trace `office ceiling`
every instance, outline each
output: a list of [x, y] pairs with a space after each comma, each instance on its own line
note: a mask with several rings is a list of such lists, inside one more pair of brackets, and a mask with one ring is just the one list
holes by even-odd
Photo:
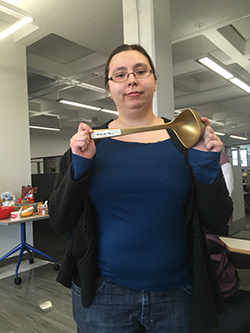
[[[103, 80], [104, 64], [109, 53], [117, 46], [123, 42], [122, 0], [10, 0], [7, 2], [29, 13], [35, 20], [22, 34], [16, 35], [16, 41], [27, 47], [27, 74], [30, 123], [43, 125], [60, 123], [63, 131], [75, 132], [81, 120], [88, 122], [92, 126], [98, 125], [111, 118], [112, 114], [63, 105], [55, 101], [60, 97], [77, 102], [114, 110], [115, 106], [104, 90]], [[223, 139], [224, 143], [229, 146], [250, 143], [250, 95], [194, 61], [201, 56], [210, 53], [235, 73], [250, 83], [250, 0], [171, 0], [171, 29], [172, 39], [174, 99], [175, 109], [191, 108], [212, 120], [214, 129], [227, 134]], [[229, 138], [229, 133], [249, 137], [248, 142]], [[0, 14], [0, 27], [12, 23]], [[101, 88], [98, 92], [93, 86]]]

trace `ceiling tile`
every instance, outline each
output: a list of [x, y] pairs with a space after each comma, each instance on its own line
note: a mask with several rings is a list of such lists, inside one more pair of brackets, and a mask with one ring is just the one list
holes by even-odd
[[87, 48], [57, 35], [55, 34], [50, 34], [45, 37], [27, 47], [27, 52], [29, 52], [39, 56], [44, 57], [48, 59], [53, 60], [62, 64], [67, 64], [90, 54], [94, 53], [94, 51]]

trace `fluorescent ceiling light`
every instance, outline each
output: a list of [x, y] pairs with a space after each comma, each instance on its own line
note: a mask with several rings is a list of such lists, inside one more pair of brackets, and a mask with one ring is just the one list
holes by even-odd
[[45, 127], [39, 126], [30, 125], [29, 128], [36, 129], [45, 130], [56, 131], [60, 131], [60, 128]]
[[235, 78], [230, 79], [229, 81], [236, 85], [245, 91], [249, 93], [250, 93], [250, 86], [245, 83], [241, 80], [235, 77]]
[[23, 15], [25, 14], [20, 13], [17, 11], [7, 7], [0, 5], [0, 11], [5, 13], [8, 15], [16, 17], [19, 20], [11, 26], [5, 30], [1, 32], [0, 33], [0, 40], [4, 38], [18, 30], [24, 26], [28, 24], [33, 21], [33, 18]]
[[204, 65], [217, 73], [227, 79], [230, 79], [234, 77], [234, 75], [229, 72], [222, 67], [222, 66], [218, 64], [214, 61], [209, 58], [209, 57], [205, 57], [197, 60]]
[[93, 117], [92, 119], [82, 118], [79, 120], [82, 122], [89, 122], [87, 123], [93, 122]]
[[225, 134], [226, 133], [219, 132], [215, 132], [216, 135], [220, 136], [224, 136]]
[[107, 93], [106, 89], [101, 88], [96, 86], [85, 83], [76, 83], [76, 86], [88, 89], [94, 91], [99, 92], [105, 94]]
[[105, 109], [101, 109], [100, 111], [108, 113], [117, 114], [118, 115], [119, 114], [118, 111], [111, 110]]
[[198, 62], [202, 64], [206, 67], [212, 70], [223, 77], [243, 90], [248, 93], [250, 93], [250, 85], [246, 83], [235, 75], [229, 72], [223, 64], [219, 64], [221, 63], [210, 55], [196, 60]]
[[57, 102], [64, 104], [70, 105], [83, 108], [89, 109], [93, 110], [98, 111], [109, 113], [118, 114], [118, 112], [114, 110], [104, 109], [103, 109], [99, 107], [95, 107], [93, 106], [80, 103], [77, 103], [75, 102], [62, 99], [57, 99]]
[[102, 110], [101, 109], [100, 107], [96, 107], [80, 103], [78, 103], [62, 99], [58, 99], [57, 101], [63, 104], [71, 105], [74, 106], [83, 108], [90, 109], [98, 111]]
[[243, 137], [234, 135], [230, 135], [231, 138], [243, 140], [247, 140], [248, 138], [247, 137]]
[[[20, 19], [21, 18], [26, 17], [26, 15], [25, 14], [20, 12], [13, 8], [17, 8], [15, 7], [10, 4], [6, 3], [6, 5], [0, 5], [0, 11], [1, 11], [6, 14], [12, 16], [13, 16]], [[7, 7], [8, 6], [10, 7]]]
[[26, 17], [26, 18], [16, 23], [9, 28], [0, 33], [0, 40], [6, 37], [14, 32], [18, 30], [32, 21], [34, 20], [30, 17]]

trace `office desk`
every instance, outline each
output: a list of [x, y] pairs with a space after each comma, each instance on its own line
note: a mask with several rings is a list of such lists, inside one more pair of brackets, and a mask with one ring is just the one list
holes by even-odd
[[0, 258], [0, 262], [1, 261], [5, 259], [14, 253], [20, 250], [20, 251], [15, 272], [15, 276], [14, 283], [18, 285], [22, 282], [22, 278], [18, 276], [18, 271], [21, 261], [23, 253], [26, 250], [29, 254], [30, 258], [29, 259], [30, 264], [31, 264], [35, 261], [34, 260], [32, 256], [32, 252], [38, 253], [39, 254], [51, 260], [54, 264], [53, 266], [54, 270], [58, 270], [60, 266], [56, 262], [53, 258], [35, 248], [26, 242], [26, 222], [34, 222], [38, 220], [47, 219], [49, 218], [49, 215], [32, 215], [32, 216], [20, 218], [12, 221], [9, 217], [9, 219], [0, 220], [0, 226], [7, 226], [15, 224], [20, 224], [21, 232], [21, 243], [12, 249], [10, 251]]
[[250, 240], [239, 239], [235, 238], [227, 237], [220, 237], [220, 239], [231, 252], [233, 252], [245, 254], [250, 254]]
[[225, 245], [227, 249], [227, 253], [231, 262], [234, 264], [235, 268], [244, 269], [250, 269], [250, 240], [240, 239], [228, 237], [220, 237], [220, 239]]

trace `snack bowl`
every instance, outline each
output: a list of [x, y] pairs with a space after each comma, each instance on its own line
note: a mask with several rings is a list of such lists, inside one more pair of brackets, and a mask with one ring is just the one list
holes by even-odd
[[5, 219], [9, 218], [9, 215], [10, 217], [12, 211], [14, 211], [15, 207], [13, 206], [10, 206], [6, 207], [0, 207], [0, 221], [1, 219]]
[[21, 214], [21, 217], [27, 217], [33, 215], [34, 209], [35, 208], [31, 205], [26, 205], [28, 206], [22, 206], [20, 210]]

